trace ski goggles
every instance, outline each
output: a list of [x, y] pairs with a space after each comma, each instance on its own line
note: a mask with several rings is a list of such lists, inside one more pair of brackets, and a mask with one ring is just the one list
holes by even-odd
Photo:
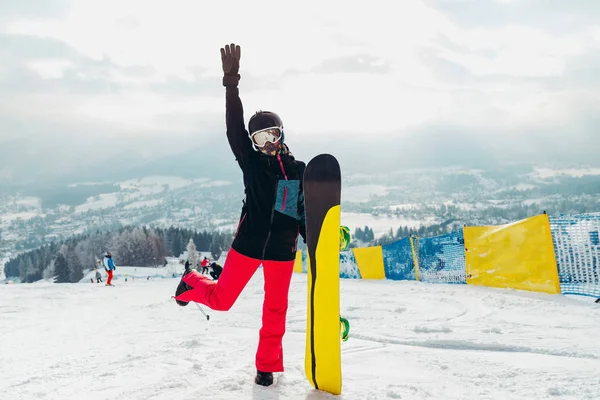
[[267, 142], [276, 143], [281, 139], [283, 131], [281, 127], [269, 127], [252, 133], [250, 137], [254, 145], [260, 148], [264, 147]]

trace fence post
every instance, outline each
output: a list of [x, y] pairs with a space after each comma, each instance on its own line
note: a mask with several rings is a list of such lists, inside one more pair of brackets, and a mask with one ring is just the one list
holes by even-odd
[[[416, 235], [410, 235], [409, 239], [410, 241], [413, 258], [414, 265], [416, 278], [417, 282], [419, 279], [419, 261], [418, 263], [419, 257], [417, 256], [418, 246], [418, 236]], [[413, 242], [413, 238], [415, 239]]]

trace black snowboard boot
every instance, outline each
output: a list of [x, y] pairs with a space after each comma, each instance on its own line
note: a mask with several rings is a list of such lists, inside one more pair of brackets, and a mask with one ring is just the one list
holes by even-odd
[[273, 382], [273, 374], [270, 372], [264, 372], [257, 370], [257, 374], [255, 378], [255, 383], [259, 385], [266, 386], [270, 386]]
[[[184, 277], [192, 271], [191, 269], [186, 269], [178, 286], [176, 290], [176, 292], [175, 296], [179, 296], [181, 294], [187, 291], [192, 289], [192, 287], [187, 284], [183, 281], [183, 277]], [[176, 300], [177, 304], [181, 306], [186, 306], [190, 303], [184, 301]]]

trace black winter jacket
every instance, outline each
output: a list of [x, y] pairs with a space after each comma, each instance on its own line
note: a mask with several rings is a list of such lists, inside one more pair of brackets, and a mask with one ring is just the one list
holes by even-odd
[[280, 157], [268, 156], [254, 150], [244, 123], [243, 108], [239, 95], [238, 86], [226, 86], [226, 115], [227, 135], [230, 146], [243, 173], [245, 196], [239, 223], [232, 245], [233, 249], [246, 256], [262, 260], [287, 261], [294, 260], [297, 248], [298, 234], [306, 241], [302, 179], [306, 163], [297, 160], [290, 154], [281, 154]]

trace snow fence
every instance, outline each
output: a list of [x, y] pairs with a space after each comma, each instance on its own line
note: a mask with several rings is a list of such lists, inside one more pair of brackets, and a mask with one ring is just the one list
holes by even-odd
[[[549, 216], [545, 213], [508, 224], [495, 226], [468, 226], [447, 234], [429, 238], [411, 236], [387, 245], [352, 249], [340, 253], [340, 277], [350, 279], [371, 279], [416, 280], [428, 283], [465, 284], [516, 289], [555, 294], [573, 294], [600, 297], [600, 236], [600, 215], [569, 215]], [[296, 259], [295, 272], [306, 273], [308, 266], [306, 251], [298, 251]]]
[[561, 215], [554, 217], [550, 217], [553, 245], [556, 257], [558, 274], [560, 281], [561, 293], [591, 296], [600, 298], [600, 241], [599, 237], [600, 225], [600, 215], [580, 214], [582, 215]]

